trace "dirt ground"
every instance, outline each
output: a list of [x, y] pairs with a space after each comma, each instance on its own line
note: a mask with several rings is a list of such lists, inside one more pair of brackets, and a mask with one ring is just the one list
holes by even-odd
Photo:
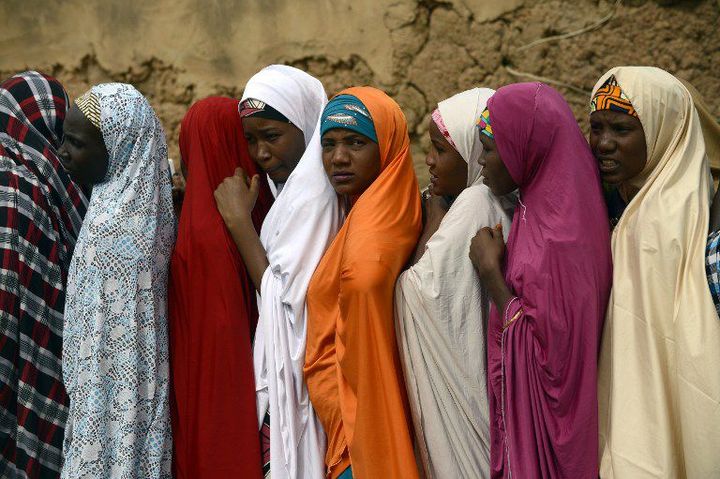
[[512, 82], [541, 79], [557, 87], [570, 102], [581, 125], [586, 128], [590, 89], [601, 74], [615, 65], [656, 65], [690, 81], [701, 92], [714, 115], [720, 115], [720, 0], [656, 1], [465, 0], [370, 0], [330, 2], [294, 2], [290, 0], [207, 2], [184, 0], [70, 0], [66, 2], [37, 1], [5, 0], [0, 6], [1, 76], [6, 77], [25, 69], [37, 69], [58, 76], [74, 98], [94, 83], [106, 81], [131, 82], [150, 98], [166, 129], [171, 156], [176, 157], [179, 123], [190, 104], [208, 95], [240, 96], [244, 84], [255, 71], [274, 61], [301, 67], [322, 79], [329, 94], [351, 85], [370, 84], [384, 89], [397, 100], [406, 114], [420, 184], [428, 180], [423, 155], [429, 143], [426, 137], [429, 114], [438, 101], [473, 86], [497, 87]]

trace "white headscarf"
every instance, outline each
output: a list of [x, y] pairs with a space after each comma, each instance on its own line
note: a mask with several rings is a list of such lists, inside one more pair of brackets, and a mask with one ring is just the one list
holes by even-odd
[[310, 402], [303, 375], [307, 327], [305, 301], [309, 281], [317, 265], [342, 223], [342, 217], [336, 195], [323, 169], [321, 154], [319, 120], [328, 98], [320, 81], [296, 68], [280, 65], [270, 65], [252, 77], [245, 88], [243, 99], [252, 98], [263, 101], [284, 115], [303, 132], [307, 149], [282, 189], [263, 223], [260, 238], [266, 250], [269, 266], [263, 275], [260, 296], [259, 320], [254, 347], [254, 359], [257, 397], [258, 417], [260, 424], [268, 410], [270, 415], [270, 469], [273, 479], [325, 478], [325, 434]]
[[596, 84], [592, 94], [612, 75], [637, 112], [644, 131], [647, 147], [647, 164], [632, 184], [640, 189], [623, 213], [612, 234], [613, 284], [601, 346], [598, 395], [602, 477], [720, 477], [718, 446], [720, 442], [720, 325], [708, 287], [704, 264], [709, 215], [709, 171], [702, 126], [690, 93], [680, 81], [667, 72], [654, 67], [618, 67], [607, 72]]
[[166, 143], [160, 122], [146, 99], [131, 85], [112, 83], [95, 86], [91, 91], [98, 98], [101, 110], [101, 130], [109, 157], [106, 179], [94, 186], [88, 209], [76, 245], [69, 272], [64, 327], [63, 376], [70, 399], [70, 411], [64, 446], [63, 478], [124, 476], [133, 477], [138, 474], [138, 464], [142, 464], [144, 478], [169, 478], [171, 451], [171, 438], [168, 401], [169, 365], [167, 322], [167, 284], [169, 260], [176, 235]]
[[476, 123], [486, 106], [487, 101], [496, 91], [486, 88], [474, 88], [453, 96], [438, 103], [438, 110], [458, 152], [468, 164], [468, 175], [467, 186], [482, 184], [482, 167], [478, 162], [483, 149], [482, 144], [479, 139], [477, 128], [470, 128], [470, 122], [473, 117]]
[[481, 227], [502, 224], [506, 239], [511, 224], [513, 201], [496, 198], [482, 182], [481, 167], [478, 162], [482, 148], [476, 123], [494, 91], [486, 88], [476, 88], [456, 95], [438, 104], [443, 121], [459, 153], [468, 164], [468, 186], [456, 199], [435, 233], [427, 243], [425, 252], [418, 262], [400, 276], [396, 288], [396, 327], [418, 447], [427, 477], [489, 477], [489, 420], [486, 385], [485, 328], [488, 303], [468, 254], [471, 239]]

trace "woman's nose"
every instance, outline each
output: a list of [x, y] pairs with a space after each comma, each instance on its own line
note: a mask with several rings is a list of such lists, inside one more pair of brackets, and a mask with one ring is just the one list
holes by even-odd
[[269, 148], [266, 146], [262, 144], [258, 144], [257, 149], [257, 155], [258, 161], [263, 162], [265, 162], [271, 159], [272, 155]]
[[57, 151], [57, 155], [63, 160], [69, 159], [68, 158], [68, 152], [66, 147], [66, 143], [64, 140], [63, 142], [60, 146]]
[[614, 151], [617, 145], [616, 141], [612, 137], [609, 133], [601, 133], [598, 140], [597, 145], [597, 151], [601, 153], [608, 153]]
[[425, 162], [428, 167], [434, 167], [436, 163], [435, 156], [431, 150], [426, 156], [425, 158]]
[[342, 145], [337, 145], [333, 152], [332, 159], [332, 163], [336, 165], [349, 164], [349, 154], [346, 148]]

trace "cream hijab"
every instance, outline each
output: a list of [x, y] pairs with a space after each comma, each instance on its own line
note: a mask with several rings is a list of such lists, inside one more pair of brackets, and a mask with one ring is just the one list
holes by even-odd
[[654, 67], [618, 67], [607, 72], [596, 84], [593, 94], [612, 74], [634, 106], [644, 129], [647, 146], [647, 165], [632, 184], [640, 189], [623, 214], [612, 235], [614, 280], [601, 347], [599, 378], [601, 476], [605, 478], [720, 477], [720, 373], [720, 325], [707, 284], [704, 261], [709, 210], [709, 168], [701, 123], [687, 88], [669, 73]]
[[479, 160], [482, 149], [476, 122], [494, 91], [486, 88], [476, 88], [456, 95], [438, 104], [442, 118], [459, 153], [468, 164], [468, 186], [457, 198], [426, 246], [426, 250], [419, 262], [399, 276], [395, 295], [397, 335], [416, 439], [426, 478], [467, 477], [480, 478], [489, 477], [489, 422], [485, 371], [485, 328], [488, 305], [468, 255], [470, 240], [481, 227], [502, 224], [506, 235], [510, 230], [513, 202], [497, 199], [482, 182]]

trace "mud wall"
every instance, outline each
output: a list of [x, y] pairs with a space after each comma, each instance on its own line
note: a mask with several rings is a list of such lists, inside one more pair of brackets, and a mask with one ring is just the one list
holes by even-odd
[[114, 80], [133, 83], [148, 96], [165, 125], [172, 157], [177, 155], [178, 124], [193, 101], [214, 94], [239, 96], [247, 79], [264, 65], [278, 61], [303, 68], [322, 79], [330, 94], [353, 84], [371, 84], [383, 88], [402, 105], [408, 120], [418, 174], [423, 182], [426, 177], [423, 161], [428, 117], [436, 102], [471, 86], [497, 87], [510, 82], [540, 79], [553, 84], [567, 97], [582, 125], [586, 125], [588, 94], [597, 78], [612, 66], [624, 64], [657, 65], [692, 82], [704, 96], [715, 116], [720, 115], [720, 1], [561, 0], [356, 0], [262, 1], [120, 0], [48, 1], [4, 0], [0, 5], [0, 76], [5, 77], [25, 69], [38, 69], [59, 77], [73, 98], [95, 83]]

